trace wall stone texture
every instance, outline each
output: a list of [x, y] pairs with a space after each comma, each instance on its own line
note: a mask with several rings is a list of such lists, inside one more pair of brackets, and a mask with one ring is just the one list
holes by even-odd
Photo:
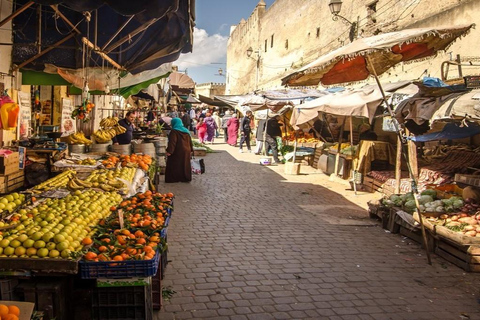
[[[227, 83], [226, 90], [227, 94], [243, 94], [257, 90], [281, 88], [281, 78], [314, 60], [322, 55], [350, 42], [349, 37], [350, 25], [340, 20], [334, 22], [328, 6], [329, 1], [307, 0], [276, 0], [268, 9], [260, 2], [247, 20], [242, 20], [237, 26], [232, 28], [227, 48]], [[353, 23], [359, 21], [359, 37], [411, 28], [450, 26], [474, 23], [480, 25], [480, 16], [476, 13], [480, 12], [480, 0], [447, 0], [433, 4], [425, 0], [344, 0], [340, 14]], [[419, 62], [400, 64], [380, 77], [383, 82], [391, 82], [416, 79], [425, 75], [441, 78], [441, 65], [443, 61], [453, 59], [458, 55], [467, 61], [480, 64], [480, 30], [472, 29], [469, 35], [456, 41], [445, 53], [441, 52], [434, 58]], [[473, 66], [469, 68], [463, 68], [463, 75], [480, 74], [480, 68]], [[450, 68], [448, 78], [458, 78], [457, 69]], [[249, 59], [245, 53], [249, 47], [255, 51]], [[258, 82], [256, 78], [258, 58]]]

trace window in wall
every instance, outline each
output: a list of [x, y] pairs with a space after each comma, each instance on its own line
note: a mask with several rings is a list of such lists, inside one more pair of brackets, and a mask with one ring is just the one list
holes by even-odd
[[274, 36], [272, 33], [271, 38], [271, 48], [273, 48], [274, 40]]
[[320, 36], [320, 27], [317, 27], [316, 32], [316, 38], [319, 38]]
[[377, 8], [378, 1], [374, 1], [367, 5], [367, 18], [368, 18], [370, 22], [375, 23], [377, 22], [376, 16]]
[[288, 40], [289, 39], [285, 40], [285, 49], [288, 50]]
[[265, 52], [267, 52], [268, 45], [268, 41], [266, 38], [265, 43]]

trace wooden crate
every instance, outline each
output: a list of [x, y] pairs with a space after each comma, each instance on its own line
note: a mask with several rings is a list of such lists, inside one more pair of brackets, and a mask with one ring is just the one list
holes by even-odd
[[323, 149], [320, 148], [316, 149], [314, 154], [313, 161], [311, 165], [313, 168], [317, 169], [318, 167], [318, 162], [322, 154], [322, 150]]
[[371, 177], [367, 176], [366, 175], [363, 179], [362, 187], [364, 191], [371, 192], [378, 192], [382, 193], [387, 196], [394, 194], [394, 188], [395, 187], [386, 185], [382, 182]]
[[459, 267], [468, 272], [480, 272], [480, 245], [461, 245], [451, 241], [442, 237], [438, 237], [436, 243], [435, 250], [435, 254], [454, 264]]
[[7, 193], [12, 192], [24, 186], [24, 171], [17, 168], [17, 170], [13, 173], [6, 175], [4, 175], [0, 176], [0, 193]]

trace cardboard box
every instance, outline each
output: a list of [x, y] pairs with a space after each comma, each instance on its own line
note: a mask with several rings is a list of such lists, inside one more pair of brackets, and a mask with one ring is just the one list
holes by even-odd
[[17, 168], [16, 171], [7, 175], [1, 175], [0, 178], [0, 193], [6, 193], [14, 191], [24, 186], [24, 171]]

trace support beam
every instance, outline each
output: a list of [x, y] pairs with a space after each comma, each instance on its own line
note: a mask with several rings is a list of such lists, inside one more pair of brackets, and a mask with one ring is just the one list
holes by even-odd
[[[111, 65], [118, 69], [122, 70], [126, 70], [125, 69], [112, 59], [97, 46], [90, 42], [86, 37], [82, 37], [82, 42], [86, 44], [88, 46], [96, 53], [101, 56], [104, 60], [108, 61]], [[81, 33], [69, 19], [62, 14], [59, 10], [57, 5], [51, 5], [52, 8], [75, 32], [81, 35]]]
[[32, 1], [30, 1], [7, 17], [4, 20], [0, 21], [0, 27], [12, 20], [17, 16], [34, 4], [34, 2]]
[[12, 71], [14, 72], [18, 70], [31, 62], [35, 60], [46, 53], [54, 49], [61, 44], [66, 41], [70, 39], [75, 35], [74, 33], [70, 33], [68, 36], [54, 44], [48, 48], [40, 52], [34, 56], [15, 67], [13, 67]]
[[149, 21], [150, 22], [145, 23], [141, 26], [127, 35], [110, 46], [104, 49], [104, 52], [108, 54], [109, 53], [124, 43], [128, 41], [138, 34], [139, 33], [147, 29], [153, 24], [159, 20], [161, 18], [155, 18]]

